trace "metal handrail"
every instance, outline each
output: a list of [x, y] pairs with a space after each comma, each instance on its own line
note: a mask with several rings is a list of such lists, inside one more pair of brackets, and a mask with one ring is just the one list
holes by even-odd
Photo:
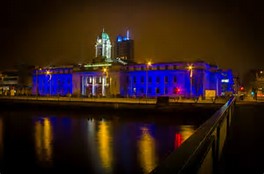
[[[227, 128], [226, 135], [224, 135], [224, 141], [228, 132], [228, 128], [230, 124], [231, 117], [234, 110], [235, 100], [233, 96], [211, 117], [203, 124], [177, 149], [170, 154], [159, 166], [154, 169], [151, 173], [197, 173], [201, 167], [202, 164], [205, 158], [208, 154], [210, 149], [212, 150], [212, 170], [215, 171], [217, 166], [217, 163], [219, 159], [219, 154], [222, 150], [220, 145], [220, 141], [223, 141], [220, 137], [221, 130], [223, 123], [228, 125], [225, 127]], [[227, 120], [224, 123], [223, 120]]]

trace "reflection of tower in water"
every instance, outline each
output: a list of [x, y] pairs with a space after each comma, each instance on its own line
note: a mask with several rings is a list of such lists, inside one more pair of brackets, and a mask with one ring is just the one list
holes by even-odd
[[112, 149], [113, 151], [112, 140], [112, 136], [110, 132], [111, 128], [111, 127], [110, 123], [103, 120], [104, 121], [99, 122], [97, 135], [98, 143], [98, 147], [99, 153], [101, 158], [102, 166], [105, 170], [106, 173], [111, 173], [113, 164], [113, 154]]
[[53, 135], [51, 122], [49, 118], [43, 118], [43, 119], [36, 121], [34, 126], [35, 128], [35, 144], [36, 156], [40, 164], [45, 166], [47, 165], [51, 165], [52, 163], [52, 155], [53, 151], [52, 147]]
[[0, 118], [0, 160], [2, 158], [3, 154], [3, 120], [4, 119]]
[[157, 159], [156, 148], [155, 139], [151, 136], [149, 128], [145, 127], [142, 127], [141, 130], [141, 136], [139, 140], [138, 141], [138, 147], [139, 151], [138, 156], [139, 154], [139, 159], [141, 166], [143, 169], [144, 173], [148, 173], [150, 172], [156, 167], [157, 163]]

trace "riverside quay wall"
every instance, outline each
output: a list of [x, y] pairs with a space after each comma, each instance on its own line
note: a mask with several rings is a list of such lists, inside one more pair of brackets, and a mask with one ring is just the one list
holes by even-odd
[[126, 111], [129, 115], [129, 111], [141, 112], [144, 111], [149, 113], [164, 112], [175, 113], [180, 111], [185, 113], [196, 114], [201, 115], [201, 113], [212, 114], [223, 105], [223, 102], [196, 102], [192, 100], [186, 100], [178, 101], [180, 100], [170, 99], [168, 102], [161, 105], [157, 103], [157, 99], [143, 99], [121, 98], [84, 98], [62, 97], [0, 97], [0, 107], [6, 109], [25, 109], [29, 110], [40, 109], [66, 110], [74, 110], [79, 111], [85, 110], [92, 111], [96, 110], [101, 111]]

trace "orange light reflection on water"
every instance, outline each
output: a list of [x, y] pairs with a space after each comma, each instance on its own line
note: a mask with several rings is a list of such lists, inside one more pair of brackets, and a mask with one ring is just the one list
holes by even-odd
[[2, 157], [3, 151], [3, 121], [1, 117], [0, 119], [0, 157]]
[[113, 164], [113, 154], [112, 149], [113, 151], [112, 142], [112, 136], [110, 132], [111, 128], [111, 124], [108, 122], [103, 120], [99, 122], [97, 135], [98, 143], [98, 148], [102, 165], [105, 170], [106, 173], [111, 173]]
[[52, 164], [52, 156], [53, 150], [52, 148], [53, 134], [51, 122], [49, 118], [43, 118], [43, 120], [40, 120], [36, 121], [34, 126], [35, 128], [35, 144], [36, 154], [38, 161], [42, 164]]
[[152, 171], [157, 165], [157, 161], [156, 146], [155, 140], [151, 135], [149, 131], [149, 128], [145, 127], [142, 127], [141, 130], [141, 136], [139, 140], [138, 140], [139, 160], [144, 173], [148, 173]]

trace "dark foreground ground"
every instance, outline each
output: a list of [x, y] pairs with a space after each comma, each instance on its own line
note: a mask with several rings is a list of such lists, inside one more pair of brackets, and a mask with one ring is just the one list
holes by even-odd
[[264, 174], [264, 103], [254, 103], [256, 104], [237, 105], [235, 109], [235, 116], [233, 117], [232, 124], [230, 131], [230, 135], [227, 140], [226, 144], [224, 148], [224, 152], [220, 162], [221, 170], [219, 170], [219, 173], [241, 173], [260, 174]]

